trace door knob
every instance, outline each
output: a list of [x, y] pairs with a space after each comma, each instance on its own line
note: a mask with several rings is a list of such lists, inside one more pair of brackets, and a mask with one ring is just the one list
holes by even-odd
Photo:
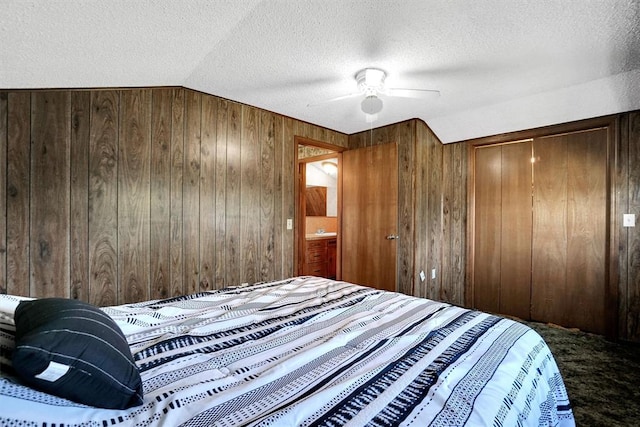
[[390, 240], [395, 240], [399, 238], [399, 236], [397, 235], [392, 234], [385, 237], [387, 238], [385, 239]]

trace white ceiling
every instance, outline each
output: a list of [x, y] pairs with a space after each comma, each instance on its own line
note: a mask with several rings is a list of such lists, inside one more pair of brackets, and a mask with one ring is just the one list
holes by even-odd
[[[444, 143], [626, 111], [640, 109], [640, 0], [296, 0], [240, 0], [218, 1], [196, 0], [2, 0], [0, 11], [0, 89], [36, 88], [182, 86], [258, 107], [349, 134], [412, 118], [423, 119]], [[386, 70], [388, 87], [440, 89], [441, 97], [427, 100], [382, 97], [385, 106], [373, 125], [366, 122], [357, 97], [311, 107], [307, 105], [356, 91], [355, 72], [368, 66]]]

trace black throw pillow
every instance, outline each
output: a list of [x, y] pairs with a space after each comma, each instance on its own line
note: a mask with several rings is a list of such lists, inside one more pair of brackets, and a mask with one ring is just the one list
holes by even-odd
[[60, 298], [44, 298], [20, 302], [15, 311], [15, 347], [12, 360], [15, 372], [26, 384], [42, 391], [91, 406], [114, 409], [123, 409], [141, 404], [143, 395], [141, 378], [123, 333], [114, 321], [102, 311], [93, 305], [75, 300]]

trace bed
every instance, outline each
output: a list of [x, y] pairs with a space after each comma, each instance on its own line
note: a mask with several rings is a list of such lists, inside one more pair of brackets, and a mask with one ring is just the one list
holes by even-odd
[[0, 385], [0, 425], [79, 426], [245, 426], [384, 426], [393, 425], [416, 426], [574, 426], [574, 421], [564, 384], [549, 348], [535, 331], [516, 321], [439, 302], [317, 277], [297, 277], [288, 279], [172, 298], [101, 308], [121, 328], [140, 375], [143, 397], [140, 403], [125, 409], [108, 409], [89, 406], [39, 391], [20, 382], [5, 359], [10, 348], [12, 312], [23, 299], [9, 295], [0, 295], [0, 310], [4, 319], [3, 340], [5, 358]]

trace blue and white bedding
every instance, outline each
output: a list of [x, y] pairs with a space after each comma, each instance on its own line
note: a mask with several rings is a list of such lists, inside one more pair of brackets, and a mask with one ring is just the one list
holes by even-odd
[[[574, 421], [562, 378], [548, 347], [536, 332], [522, 324], [499, 317], [438, 302], [315, 277], [296, 278], [154, 301], [103, 308], [123, 330], [141, 374], [144, 391], [144, 404], [125, 410], [102, 409], [85, 406], [28, 388], [4, 373], [0, 381], [0, 425], [81, 426], [247, 426], [365, 426], [401, 425], [408, 426], [574, 426]], [[0, 307], [14, 304], [15, 298], [0, 295]]]

